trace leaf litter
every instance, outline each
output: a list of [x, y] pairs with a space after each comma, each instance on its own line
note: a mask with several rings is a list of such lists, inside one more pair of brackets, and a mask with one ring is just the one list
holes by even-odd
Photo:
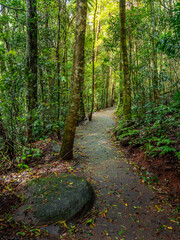
[[[48, 139], [48, 141], [35, 143], [36, 148], [40, 147], [43, 154], [41, 159], [34, 161], [30, 169], [10, 173], [6, 172], [0, 176], [1, 197], [8, 196], [8, 199], [13, 198], [8, 207], [7, 203], [5, 213], [0, 216], [0, 227], [4, 233], [11, 232], [11, 236], [20, 236], [24, 239], [50, 239], [50, 234], [40, 228], [34, 228], [25, 226], [21, 223], [16, 223], [12, 220], [12, 216], [9, 212], [13, 213], [12, 202], [16, 205], [14, 209], [23, 201], [23, 196], [20, 195], [21, 190], [30, 179], [51, 173], [57, 173], [70, 172], [77, 175], [85, 177], [93, 186], [96, 192], [97, 198], [96, 203], [91, 212], [82, 218], [71, 222], [59, 222], [55, 224], [60, 227], [60, 234], [52, 239], [120, 239], [144, 239], [149, 240], [153, 239], [178, 240], [178, 228], [179, 222], [178, 213], [179, 209], [176, 204], [174, 205], [167, 201], [166, 195], [163, 188], [157, 193], [158, 186], [154, 187], [154, 181], [149, 177], [152, 175], [138, 172], [136, 165], [132, 163], [131, 164], [117, 144], [115, 145], [110, 134], [110, 129], [114, 126], [113, 109], [108, 109], [94, 114], [94, 120], [86, 125], [79, 126], [77, 132], [78, 136], [75, 143], [76, 148], [75, 153], [75, 161], [66, 162], [58, 160], [58, 154], [53, 153], [51, 147], [52, 139]], [[149, 190], [146, 186], [152, 186]], [[10, 239], [7, 234], [6, 239]]]

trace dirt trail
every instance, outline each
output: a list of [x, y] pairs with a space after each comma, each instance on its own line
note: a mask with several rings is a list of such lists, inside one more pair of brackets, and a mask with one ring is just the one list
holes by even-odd
[[117, 149], [112, 141], [110, 132], [116, 122], [113, 116], [114, 111], [112, 108], [95, 113], [92, 121], [78, 127], [76, 136], [75, 145], [76, 151], [82, 153], [83, 157], [76, 169], [76, 173], [90, 179], [97, 195], [96, 207], [98, 213], [91, 225], [81, 224], [73, 237], [76, 239], [92, 239], [96, 240], [100, 239], [104, 239], [149, 240], [155, 239], [170, 240], [178, 240], [178, 226], [173, 221], [174, 215], [171, 211], [170, 205], [161, 202], [163, 201], [155, 195], [145, 184], [141, 183], [139, 177], [127, 160], [123, 155], [119, 149]]

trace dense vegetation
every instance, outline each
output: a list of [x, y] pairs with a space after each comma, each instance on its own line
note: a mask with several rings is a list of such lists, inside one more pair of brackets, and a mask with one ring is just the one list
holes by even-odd
[[[79, 232], [87, 234], [83, 239], [89, 238], [96, 239], [92, 234], [96, 221], [100, 217], [98, 232], [103, 228], [103, 239], [113, 232], [121, 238], [129, 227], [128, 234], [137, 233], [136, 238], [144, 234], [155, 239], [177, 236], [176, 229], [179, 225], [178, 200], [180, 165], [180, 112], [179, 68], [180, 48], [180, 2], [176, 0], [69, 0], [0, 0], [0, 170], [1, 174], [0, 179], [0, 239], [31, 239], [46, 238], [48, 234], [41, 229], [14, 220], [13, 215], [18, 207], [25, 201], [24, 186], [30, 179], [63, 172], [74, 174], [83, 174], [95, 185], [97, 196], [97, 206], [82, 223]], [[78, 136], [81, 144], [78, 154], [79, 166], [75, 157], [73, 161], [66, 161], [73, 158], [73, 148], [76, 126], [85, 120], [93, 121], [93, 112], [114, 106], [117, 117], [117, 124], [114, 130], [119, 148], [119, 143], [124, 147], [123, 152], [129, 159], [133, 167], [125, 163], [127, 158], [109, 147], [109, 135], [103, 135], [106, 126], [103, 120], [100, 125], [95, 121], [87, 126], [94, 126], [83, 133], [83, 140]], [[71, 237], [78, 232], [75, 225], [67, 225], [65, 221], [60, 221], [61, 229], [65, 234], [59, 237], [63, 239], [76, 239]], [[158, 202], [155, 195], [150, 195], [139, 186], [139, 180], [148, 184], [150, 189], [158, 191]], [[92, 128], [97, 135], [100, 130], [95, 142], [93, 137], [86, 142], [85, 133], [89, 137]], [[137, 179], [131, 177], [130, 170], [137, 171]], [[167, 202], [167, 196], [173, 200], [173, 208]], [[33, 213], [30, 205], [24, 210], [25, 216], [29, 209]], [[97, 141], [101, 142], [95, 150]], [[132, 220], [127, 227], [128, 218]], [[87, 152], [88, 161], [84, 161]], [[95, 154], [88, 156], [88, 151]], [[91, 157], [90, 165], [86, 164]], [[93, 155], [97, 155], [97, 162]]]
[[[178, 63], [180, 51], [180, 3], [175, 0], [162, 0], [126, 1], [126, 16], [124, 20], [126, 35], [125, 40], [121, 26], [123, 26], [122, 13], [125, 9], [119, 7], [119, 1], [94, 0], [88, 1], [85, 40], [83, 75], [79, 89], [80, 94], [78, 120], [82, 120], [86, 117], [92, 118], [92, 112], [116, 104], [119, 121], [117, 133], [120, 140], [130, 136], [129, 143], [135, 146], [141, 146], [147, 154], [153, 156], [169, 154], [173, 155], [175, 160], [180, 159], [180, 153], [178, 148], [179, 132], [179, 110], [180, 104], [179, 81], [179, 68]], [[74, 93], [70, 90], [70, 85], [73, 81], [74, 67], [74, 45], [78, 46], [76, 39], [77, 21], [80, 17], [76, 13], [76, 1], [58, 0], [26, 0], [0, 0], [0, 7], [0, 144], [1, 167], [8, 163], [22, 166], [23, 161], [32, 157], [40, 157], [41, 153], [39, 149], [34, 149], [31, 143], [41, 139], [45, 139], [49, 136], [56, 136], [61, 140], [64, 127], [65, 118], [67, 113], [69, 100]], [[128, 54], [124, 65], [124, 54]], [[126, 51], [123, 50], [126, 44]]]

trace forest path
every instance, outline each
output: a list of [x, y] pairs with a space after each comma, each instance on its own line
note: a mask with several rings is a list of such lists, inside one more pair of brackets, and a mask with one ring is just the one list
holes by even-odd
[[178, 228], [174, 222], [172, 221], [173, 217], [169, 203], [162, 203], [162, 199], [157, 197], [147, 186], [140, 181], [139, 177], [133, 167], [128, 162], [119, 149], [116, 148], [112, 140], [112, 135], [110, 132], [115, 124], [114, 109], [110, 108], [93, 114], [93, 121], [78, 127], [75, 142], [75, 151], [80, 152], [82, 156], [82, 159], [75, 170], [75, 174], [83, 176], [90, 180], [95, 190], [97, 196], [96, 207], [97, 211], [93, 219], [87, 224], [78, 224], [77, 232], [72, 235], [70, 239], [92, 239], [96, 240], [105, 239], [150, 240], [154, 239], [171, 240], [178, 240]]

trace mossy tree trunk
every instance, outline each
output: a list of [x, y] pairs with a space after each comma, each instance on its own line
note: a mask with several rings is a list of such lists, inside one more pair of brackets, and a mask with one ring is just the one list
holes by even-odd
[[29, 116], [28, 121], [28, 141], [31, 142], [33, 141], [33, 124], [35, 120], [35, 112], [37, 105], [37, 60], [38, 56], [37, 43], [37, 15], [36, 4], [37, 6], [36, 0], [26, 0], [27, 12], [27, 33], [26, 52], [27, 70], [28, 90], [28, 112]]
[[60, 158], [62, 158], [68, 160], [73, 158], [73, 147], [76, 127], [78, 118], [78, 114], [80, 99], [81, 84], [82, 84], [84, 73], [84, 54], [85, 32], [86, 28], [87, 6], [87, 0], [77, 0], [76, 3], [76, 28], [75, 37], [74, 54], [73, 69], [70, 90], [70, 96], [68, 109], [66, 117], [65, 125], [64, 130], [63, 141], [60, 154]]
[[124, 74], [123, 83], [124, 87], [123, 96], [123, 116], [125, 121], [130, 121], [131, 119], [131, 89], [130, 76], [128, 62], [127, 48], [126, 29], [126, 10], [125, 5], [126, 1], [124, 0], [120, 0], [120, 25], [121, 23], [120, 32], [120, 38], [122, 55], [123, 63], [123, 76]]

